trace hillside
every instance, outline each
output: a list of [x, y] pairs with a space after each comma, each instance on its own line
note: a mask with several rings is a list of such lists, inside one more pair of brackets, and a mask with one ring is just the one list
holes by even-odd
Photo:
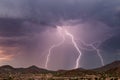
[[12, 74], [17, 73], [30, 74], [30, 73], [32, 74], [36, 74], [49, 73], [54, 71], [50, 71], [45, 69], [39, 68], [35, 66], [31, 66], [27, 68], [12, 68], [14, 67], [7, 65], [3, 65], [5, 66], [1, 66], [0, 69], [0, 73], [14, 73]]
[[115, 61], [111, 63], [99, 68], [93, 69], [95, 71], [106, 71], [111, 69], [118, 68], [120, 67], [120, 61]]
[[120, 61], [117, 61], [113, 62], [109, 64], [108, 64], [105, 66], [98, 68], [90, 70], [86, 70], [81, 68], [69, 70], [64, 70], [52, 71], [40, 68], [35, 66], [31, 66], [27, 68], [15, 68], [11, 66], [7, 65], [1, 66], [0, 69], [0, 74], [4, 74], [2, 73], [6, 74], [10, 73], [14, 74], [18, 73], [23, 74], [42, 74], [49, 73], [53, 73], [54, 76], [63, 76], [63, 77], [67, 76], [71, 77], [69, 76], [83, 76], [87, 74], [90, 75], [94, 75], [92, 74], [96, 75], [100, 73], [100, 74], [104, 72], [104, 73], [109, 74], [113, 74], [111, 75], [115, 74], [113, 75], [119, 74], [120, 76], [119, 72], [120, 74]]

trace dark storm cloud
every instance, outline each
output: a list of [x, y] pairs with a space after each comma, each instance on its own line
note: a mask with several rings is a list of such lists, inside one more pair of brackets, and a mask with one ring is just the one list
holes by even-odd
[[[110, 26], [118, 26], [120, 25], [119, 21], [120, 5], [119, 7], [120, 1], [118, 0], [114, 0], [116, 1], [110, 0], [59, 0], [61, 1], [57, 0], [23, 0], [2, 0], [0, 1], [2, 5], [1, 4], [2, 9], [1, 10], [4, 14], [1, 13], [1, 16], [7, 16], [5, 15], [12, 17], [17, 17], [26, 18], [36, 22], [39, 22], [43, 24], [54, 24], [61, 19], [69, 20], [70, 19], [81, 19], [86, 21], [88, 19], [94, 19], [102, 22]], [[18, 13], [19, 10], [19, 15]], [[16, 16], [14, 16], [15, 14]]]
[[41, 29], [41, 27], [46, 27], [42, 24], [34, 23], [33, 22], [22, 19], [18, 19], [6, 18], [0, 18], [0, 37], [3, 37], [1, 36], [6, 37], [14, 37], [27, 35], [28, 32], [28, 34], [34, 32], [32, 33], [36, 32], [36, 33], [40, 31]]
[[114, 36], [111, 38], [105, 41], [101, 46], [102, 49], [108, 53], [108, 52], [111, 53], [117, 54], [117, 51], [120, 50], [120, 34], [119, 34], [115, 36]]
[[3, 48], [10, 47], [16, 47], [22, 49], [23, 49], [23, 53], [24, 51], [28, 51], [25, 53], [29, 52], [29, 53], [36, 48], [38, 43], [37, 44], [38, 40], [39, 37], [35, 38], [37, 37], [34, 37], [35, 35], [40, 33], [44, 28], [42, 27], [46, 27], [45, 25], [33, 22], [27, 20], [27, 21], [23, 19], [19, 19], [5, 18], [0, 18], [0, 47], [5, 47]]
[[2, 18], [0, 18], [0, 37], [7, 37], [20, 36], [24, 34], [20, 31], [22, 31], [22, 20], [18, 19]]
[[102, 45], [100, 47], [102, 51], [102, 54], [104, 58], [105, 63], [107, 63], [107, 64], [117, 60], [120, 60], [120, 34], [118, 34], [114, 36], [102, 43]]
[[104, 23], [110, 26], [118, 26], [120, 25], [119, 20], [119, 14], [120, 10], [119, 7], [120, 9], [119, 3], [120, 5], [120, 1], [116, 0], [115, 1], [109, 0], [110, 1], [106, 0], [107, 1], [101, 0], [102, 1], [98, 0], [97, 1], [95, 0], [89, 0], [91, 1], [85, 0], [65, 0], [67, 1], [63, 0], [59, 0], [61, 1], [55, 0], [49, 0], [51, 1], [46, 0], [42, 1], [44, 0], [40, 0], [32, 1], [34, 0], [30, 0], [25, 2], [27, 11], [26, 13], [28, 14], [26, 14], [28, 18], [35, 20], [41, 21], [47, 23], [53, 22], [54, 23], [60, 20], [61, 19], [69, 20], [70, 19], [81, 19], [86, 21], [88, 19], [92, 19], [103, 22]]

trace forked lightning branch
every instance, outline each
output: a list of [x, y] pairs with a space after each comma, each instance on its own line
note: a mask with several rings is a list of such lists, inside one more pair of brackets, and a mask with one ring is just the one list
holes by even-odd
[[[78, 51], [78, 56], [75, 63], [75, 67], [73, 68], [79, 68], [81, 66], [80, 63], [81, 58], [82, 54], [82, 52], [78, 46], [75, 40], [74, 35], [67, 30], [64, 26], [57, 26], [57, 30], [61, 37], [61, 41], [57, 44], [53, 44], [49, 49], [49, 53], [47, 55], [45, 63], [45, 68], [48, 69], [50, 68], [48, 66], [51, 59], [52, 50], [54, 50], [54, 48], [59, 47], [63, 44], [64, 44], [66, 37], [66, 36], [70, 37], [71, 41], [71, 42], [76, 50]], [[101, 61], [101, 64], [104, 65], [104, 62], [102, 57], [99, 51], [95, 46], [91, 44], [91, 45], [86, 44], [83, 40], [82, 42], [83, 44], [89, 46], [91, 46], [97, 53], [97, 54]]]

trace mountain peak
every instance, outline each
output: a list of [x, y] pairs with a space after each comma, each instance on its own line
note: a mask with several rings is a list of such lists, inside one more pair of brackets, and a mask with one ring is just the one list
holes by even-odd
[[37, 66], [33, 65], [27, 68], [30, 68], [35, 69], [35, 68], [39, 69]]
[[120, 61], [118, 60], [116, 61], [115, 61], [104, 66], [99, 68], [94, 69], [94, 70], [101, 71], [106, 71], [113, 68], [120, 67]]
[[117, 64], [120, 64], [120, 60], [118, 60], [111, 63]]
[[14, 69], [12, 66], [8, 65], [4, 65], [0, 67], [1, 68], [13, 69]]

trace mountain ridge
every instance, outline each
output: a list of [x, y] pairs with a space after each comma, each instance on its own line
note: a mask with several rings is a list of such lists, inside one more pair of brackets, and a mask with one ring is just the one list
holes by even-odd
[[104, 66], [94, 69], [90, 69], [88, 70], [81, 68], [69, 70], [62, 70], [54, 71], [41, 68], [38, 67], [34, 65], [31, 66], [26, 68], [15, 68], [9, 65], [6, 65], [0, 66], [0, 73], [22, 73], [26, 74], [30, 73], [34, 74], [38, 74], [53, 73], [59, 73], [59, 75], [67, 75], [71, 74], [72, 76], [72, 74], [79, 75], [77, 74], [82, 75], [84, 73], [90, 74], [94, 74], [98, 72], [103, 72], [110, 73], [115, 72], [116, 73], [120, 73], [120, 61], [115, 61], [113, 62], [108, 64]]
[[91, 70], [98, 71], [106, 71], [113, 68], [120, 67], [120, 60], [116, 60], [118, 61], [115, 61], [104, 66], [97, 68]]

